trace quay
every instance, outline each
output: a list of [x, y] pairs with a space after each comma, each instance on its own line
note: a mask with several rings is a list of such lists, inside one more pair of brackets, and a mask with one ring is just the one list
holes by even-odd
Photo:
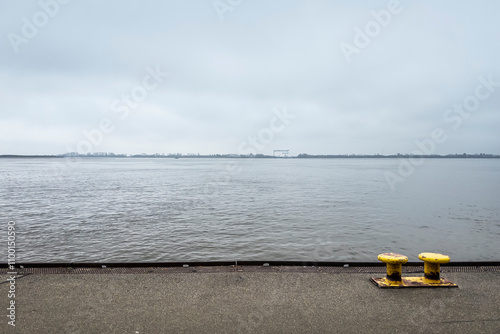
[[[17, 272], [15, 283], [15, 327], [8, 325], [9, 285], [6, 265], [0, 269], [0, 308], [2, 312], [0, 333], [86, 333], [123, 333], [137, 334], [166, 333], [423, 333], [500, 333], [500, 267], [498, 263], [475, 263], [442, 265], [441, 272], [443, 276], [457, 284], [459, 288], [401, 289], [380, 289], [369, 280], [373, 277], [384, 277], [386, 268], [378, 263], [339, 265], [280, 265], [271, 262], [244, 264], [198, 264], [161, 266], [152, 264], [132, 265], [105, 264], [75, 265], [27, 264]], [[403, 275], [423, 276], [424, 270], [421, 263], [403, 266]]]

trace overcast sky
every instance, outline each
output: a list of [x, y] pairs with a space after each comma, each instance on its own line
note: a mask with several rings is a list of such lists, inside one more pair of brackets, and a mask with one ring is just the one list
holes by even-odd
[[[69, 151], [131, 153], [243, 153], [253, 151], [270, 155], [274, 149], [290, 149], [290, 154], [384, 154], [409, 153], [419, 148], [417, 142], [425, 142], [432, 153], [500, 153], [500, 1], [406, 1], [399, 4], [388, 1], [239, 0], [143, 1], [123, 0], [117, 1], [78, 0], [66, 1], [0, 1], [0, 154], [57, 154]], [[436, 129], [439, 134], [439, 140], [431, 135]]]

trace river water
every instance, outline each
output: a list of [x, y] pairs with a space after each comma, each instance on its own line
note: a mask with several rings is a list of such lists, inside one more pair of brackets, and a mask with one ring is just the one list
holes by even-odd
[[22, 262], [139, 262], [241, 260], [376, 261], [377, 254], [390, 251], [405, 254], [414, 262], [420, 252], [442, 252], [457, 261], [480, 260], [500, 260], [500, 159], [427, 159], [392, 190], [385, 177], [386, 171], [398, 175], [399, 159], [200, 159], [98, 158], [79, 158], [68, 164], [62, 159], [0, 159], [1, 184], [0, 213], [3, 246], [0, 253], [2, 263], [7, 260], [7, 223], [14, 220], [16, 228], [16, 261]]

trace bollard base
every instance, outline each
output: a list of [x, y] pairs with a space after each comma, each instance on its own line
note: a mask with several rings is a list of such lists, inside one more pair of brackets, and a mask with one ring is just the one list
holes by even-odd
[[442, 288], [458, 288], [458, 285], [446, 279], [442, 278], [438, 282], [434, 283], [430, 283], [423, 277], [403, 277], [401, 281], [390, 281], [384, 277], [382, 278], [371, 278], [370, 281], [380, 288]]

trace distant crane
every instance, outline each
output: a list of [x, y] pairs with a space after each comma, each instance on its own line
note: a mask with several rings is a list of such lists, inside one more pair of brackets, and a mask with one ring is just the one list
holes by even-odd
[[273, 156], [276, 157], [283, 158], [287, 158], [289, 155], [289, 150], [274, 150], [273, 152]]

